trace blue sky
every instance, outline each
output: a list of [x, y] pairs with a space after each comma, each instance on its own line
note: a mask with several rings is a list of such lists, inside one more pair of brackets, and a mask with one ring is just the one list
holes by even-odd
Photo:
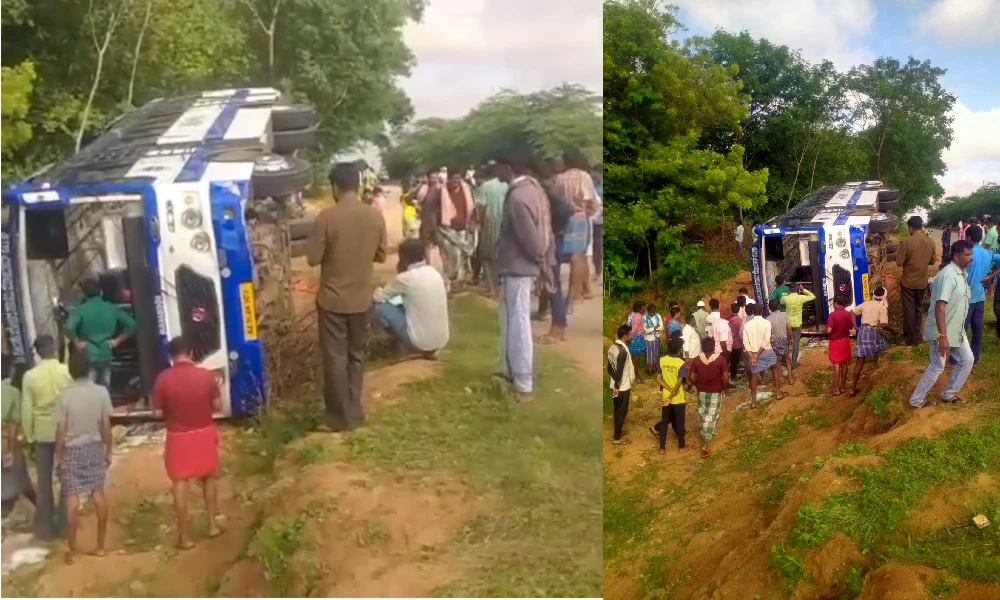
[[995, 70], [1000, 62], [1000, 0], [673, 0], [680, 8], [678, 17], [687, 29], [686, 35], [708, 35], [717, 28], [733, 31], [746, 30], [754, 35], [801, 50], [806, 59], [816, 61], [825, 58], [832, 61], [842, 70], [880, 56], [891, 56], [904, 60], [910, 55], [947, 69], [943, 84], [958, 98], [953, 113], [954, 140], [944, 157], [949, 170], [941, 180], [947, 194], [968, 194], [987, 180], [1000, 181], [1000, 78]]

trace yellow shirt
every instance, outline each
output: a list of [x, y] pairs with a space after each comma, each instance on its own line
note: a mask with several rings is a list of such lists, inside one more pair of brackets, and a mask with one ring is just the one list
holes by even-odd
[[683, 386], [679, 386], [677, 391], [671, 399], [668, 395], [669, 389], [674, 387], [679, 379], [687, 375], [687, 368], [683, 359], [677, 357], [665, 356], [661, 356], [659, 360], [660, 373], [664, 381], [668, 387], [661, 390], [662, 401], [670, 400], [670, 404], [685, 404], [685, 398]]
[[72, 380], [66, 366], [54, 358], [41, 360], [24, 375], [22, 386], [22, 424], [25, 439], [30, 442], [54, 442], [56, 431], [56, 401], [60, 393]]

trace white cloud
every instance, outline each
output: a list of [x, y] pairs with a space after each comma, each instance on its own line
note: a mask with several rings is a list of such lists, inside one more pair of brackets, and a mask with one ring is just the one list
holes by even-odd
[[920, 33], [932, 35], [942, 41], [950, 43], [972, 43], [995, 45], [1000, 37], [1000, 0], [936, 0], [917, 17], [917, 25]]
[[948, 168], [947, 173], [941, 178], [941, 182], [946, 191], [946, 195], [967, 195], [981, 186], [984, 181], [1000, 181], [1000, 106], [981, 111], [972, 111], [959, 100], [952, 111], [954, 136], [951, 148], [944, 152], [943, 158]]
[[422, 23], [412, 24], [404, 30], [405, 40], [418, 59], [413, 74], [403, 85], [414, 104], [417, 118], [460, 116], [480, 102], [506, 87], [526, 92], [553, 87], [565, 82], [582, 84], [596, 91], [602, 87], [603, 0], [430, 0]]
[[840, 70], [846, 70], [857, 64], [869, 62], [875, 55], [865, 41], [871, 31], [876, 15], [874, 0], [677, 0], [673, 2], [685, 9], [686, 27], [713, 30], [719, 27], [730, 32], [749, 31], [752, 35], [800, 50], [805, 58], [812, 62], [829, 58]]

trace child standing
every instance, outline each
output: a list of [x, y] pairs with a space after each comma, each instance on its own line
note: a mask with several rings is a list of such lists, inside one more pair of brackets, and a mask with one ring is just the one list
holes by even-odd
[[791, 328], [788, 322], [788, 317], [786, 313], [779, 310], [780, 304], [778, 299], [773, 299], [769, 301], [768, 306], [770, 313], [766, 319], [771, 323], [771, 341], [772, 349], [777, 357], [779, 362], [783, 362], [786, 369], [790, 385], [795, 383], [794, 375], [791, 364], [790, 345], [792, 334]]
[[846, 387], [847, 369], [851, 356], [850, 331], [855, 328], [854, 316], [845, 309], [849, 301], [845, 298], [837, 294], [834, 301], [835, 310], [830, 314], [827, 320], [827, 329], [829, 340], [828, 357], [834, 368], [834, 391], [833, 396], [840, 396]]
[[670, 316], [666, 326], [666, 336], [668, 340], [675, 332], [682, 333], [683, 325], [680, 319], [680, 307], [676, 304], [672, 304], [669, 312]]
[[861, 325], [858, 331], [854, 354], [856, 358], [853, 374], [851, 396], [856, 396], [858, 392], [858, 382], [867, 358], [875, 359], [889, 347], [880, 330], [896, 332], [889, 324], [886, 289], [880, 286], [873, 291], [873, 299], [856, 306], [851, 312], [855, 315], [861, 315]]
[[86, 352], [76, 352], [69, 359], [69, 373], [73, 380], [58, 396], [56, 405], [57, 423], [55, 456], [58, 471], [61, 475], [62, 492], [66, 497], [68, 513], [68, 551], [65, 557], [66, 564], [73, 564], [76, 555], [81, 495], [89, 495], [93, 497], [97, 515], [97, 539], [96, 556], [103, 556], [108, 518], [108, 508], [104, 490], [106, 472], [112, 457], [112, 442], [110, 417], [113, 410], [108, 389], [89, 380], [90, 363]]
[[739, 306], [738, 302], [734, 302], [731, 306], [732, 316], [729, 317], [728, 322], [732, 337], [732, 343], [731, 354], [728, 361], [729, 365], [729, 377], [731, 380], [736, 379], [739, 365], [742, 359], [743, 348], [742, 341], [742, 329], [745, 318], [745, 313], [743, 308]]
[[628, 347], [628, 343], [631, 337], [631, 326], [622, 324], [617, 331], [617, 340], [609, 349], [607, 355], [607, 367], [611, 380], [613, 407], [614, 436], [612, 444], [626, 444], [624, 426], [629, 407], [631, 386], [635, 379], [635, 372]]
[[682, 350], [683, 342], [681, 335], [677, 333], [669, 338], [667, 345], [667, 355], [660, 358], [657, 379], [661, 389], [662, 398], [661, 411], [661, 421], [659, 425], [659, 454], [665, 454], [665, 446], [668, 424], [671, 424], [678, 439], [678, 450], [683, 453], [691, 449], [685, 446], [685, 411], [686, 407], [684, 391], [682, 385], [682, 379], [688, 376], [688, 369], [680, 355]]
[[646, 312], [644, 316], [644, 338], [646, 357], [647, 369], [647, 375], [653, 375], [656, 371], [660, 354], [660, 338], [663, 328], [663, 319], [661, 315], [657, 314], [655, 305], [649, 304], [646, 308]]
[[633, 311], [629, 316], [626, 324], [630, 326], [631, 330], [631, 338], [629, 344], [630, 353], [633, 355], [643, 354], [646, 350], [646, 346], [644, 338], [644, 328], [645, 328], [643, 311], [644, 303], [641, 301], [636, 301], [633, 306]]

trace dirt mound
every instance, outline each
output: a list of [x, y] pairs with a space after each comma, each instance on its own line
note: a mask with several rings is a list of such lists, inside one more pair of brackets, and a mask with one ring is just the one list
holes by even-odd
[[838, 532], [829, 540], [808, 556], [805, 564], [806, 580], [797, 587], [792, 597], [796, 600], [839, 600], [847, 589], [845, 578], [851, 568], [863, 564], [866, 558], [858, 549], [855, 543], [842, 533]]
[[925, 494], [923, 507], [902, 523], [902, 527], [915, 533], [927, 533], [947, 526], [960, 525], [968, 525], [966, 502], [974, 501], [982, 495], [1000, 489], [1000, 481], [995, 477], [985, 472], [979, 474], [976, 481], [964, 484], [950, 483], [933, 488]]
[[461, 557], [444, 549], [476, 515], [488, 509], [489, 503], [454, 481], [429, 478], [401, 481], [386, 475], [373, 476], [341, 462], [312, 465], [293, 476], [277, 481], [265, 509], [266, 516], [249, 547], [250, 556], [236, 563], [224, 576], [218, 593], [226, 596], [313, 595], [328, 597], [411, 596], [424, 597], [461, 575], [465, 568]]
[[928, 567], [890, 562], [866, 576], [863, 588], [857, 600], [921, 600], [930, 598], [924, 587], [936, 580], [935, 570]]

